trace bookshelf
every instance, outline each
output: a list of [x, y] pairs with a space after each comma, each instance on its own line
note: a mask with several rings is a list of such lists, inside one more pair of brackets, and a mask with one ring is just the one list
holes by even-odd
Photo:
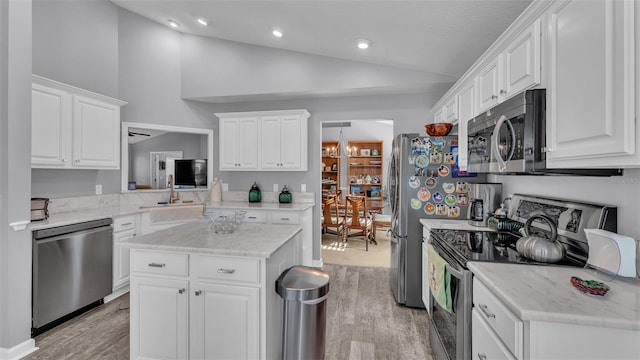
[[324, 141], [322, 144], [322, 170], [321, 174], [322, 194], [323, 198], [331, 194], [336, 194], [336, 190], [340, 188], [340, 171], [341, 159], [332, 157], [329, 156], [331, 150], [338, 147], [338, 141]]
[[349, 188], [349, 194], [354, 195], [363, 195], [373, 200], [382, 200], [383, 178], [383, 141], [379, 140], [364, 140], [360, 141], [349, 141], [349, 149], [355, 148], [354, 156], [347, 158], [348, 164], [348, 169], [347, 180]]

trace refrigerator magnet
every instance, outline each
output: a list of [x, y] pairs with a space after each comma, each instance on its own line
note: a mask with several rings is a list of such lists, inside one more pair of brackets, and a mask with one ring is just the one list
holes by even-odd
[[420, 209], [422, 206], [422, 202], [420, 200], [413, 198], [410, 201], [410, 205], [412, 209]]
[[418, 192], [417, 197], [418, 195], [419, 200], [423, 201], [427, 201], [431, 197], [431, 193], [430, 192], [426, 187], [422, 187]]
[[457, 206], [449, 206], [448, 209], [448, 216], [451, 217], [459, 217], [460, 215], [460, 208]]
[[468, 206], [469, 202], [469, 196], [465, 194], [457, 194], [457, 199], [456, 204], [460, 206]]
[[426, 168], [429, 164], [429, 158], [425, 155], [418, 155], [415, 160], [415, 165], [419, 168]]
[[409, 179], [409, 185], [410, 187], [415, 189], [419, 187], [420, 185], [420, 180], [419, 178], [415, 176], [411, 176]]
[[437, 183], [437, 179], [432, 177], [430, 177], [425, 180], [425, 186], [430, 189], [432, 189], [436, 187]]
[[456, 154], [452, 152], [449, 152], [444, 154], [444, 163], [450, 165], [452, 165], [456, 163]]
[[444, 201], [446, 205], [452, 206], [456, 204], [456, 196], [452, 195], [447, 195]]
[[438, 169], [438, 172], [439, 176], [444, 177], [448, 176], [450, 172], [450, 168], [449, 167], [445, 165], [441, 165]]
[[436, 209], [435, 205], [430, 202], [428, 202], [424, 207], [424, 211], [427, 215], [431, 215], [435, 214]]
[[445, 192], [449, 194], [453, 193], [455, 191], [456, 187], [454, 183], [450, 183], [446, 182], [448, 183], [443, 183], [442, 187], [444, 191]]
[[441, 216], [447, 216], [448, 214], [448, 210], [446, 205], [442, 204], [436, 204], [435, 207], [436, 207], [436, 211], [435, 214]]
[[432, 194], [432, 198], [434, 202], [438, 204], [443, 202], [444, 201], [444, 197], [441, 192], [436, 192]]
[[443, 158], [443, 154], [440, 152], [436, 151], [429, 153], [429, 159], [432, 164], [438, 164], [442, 163]]
[[467, 182], [463, 182], [459, 181], [460, 182], [456, 182], [456, 191], [459, 193], [468, 193], [469, 191], [469, 185]]

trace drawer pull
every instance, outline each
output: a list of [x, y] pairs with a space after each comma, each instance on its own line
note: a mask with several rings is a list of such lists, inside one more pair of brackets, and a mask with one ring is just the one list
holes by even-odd
[[162, 263], [163, 264], [159, 263], [151, 263], [148, 265], [149, 267], [162, 268], [166, 266], [166, 264]]
[[479, 360], [486, 360], [487, 358], [488, 357], [484, 354], [478, 353], [477, 355]]
[[247, 218], [252, 219], [257, 219], [257, 217], [255, 216], [250, 216]]
[[480, 309], [484, 314], [487, 318], [495, 318], [495, 314], [491, 313], [488, 309], [487, 305], [483, 304], [479, 304], [479, 307]]
[[217, 271], [218, 273], [231, 274], [235, 273], [235, 269], [228, 269], [221, 268], [217, 269]]
[[187, 290], [183, 288], [181, 289], [179, 289], [178, 292], [180, 294], [182, 294]]
[[121, 224], [121, 226], [128, 226], [133, 224], [130, 222], [126, 223]]
[[290, 220], [290, 218], [282, 218], [279, 220], [286, 221]]
[[197, 290], [196, 292], [195, 290], [195, 296], [200, 296], [202, 292], [201, 290]]

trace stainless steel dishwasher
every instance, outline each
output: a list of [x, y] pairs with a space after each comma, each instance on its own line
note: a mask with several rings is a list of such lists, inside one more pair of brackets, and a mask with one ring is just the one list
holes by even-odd
[[111, 218], [92, 221], [33, 231], [33, 271], [32, 294], [32, 334], [38, 334], [86, 310], [103, 302], [104, 297], [112, 292], [112, 268], [113, 248]]

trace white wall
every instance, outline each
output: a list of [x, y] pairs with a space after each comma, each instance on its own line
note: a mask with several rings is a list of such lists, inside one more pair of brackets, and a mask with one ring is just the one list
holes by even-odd
[[623, 176], [613, 177], [556, 176], [490, 176], [489, 181], [503, 182], [503, 194], [521, 193], [589, 202], [618, 206], [618, 232], [636, 239], [640, 239], [640, 226], [638, 226], [638, 214], [640, 214], [640, 169], [626, 169]]
[[33, 348], [33, 342], [30, 338], [31, 314], [31, 239], [29, 230], [15, 231], [8, 224], [19, 221], [26, 221], [30, 219], [30, 186], [31, 122], [24, 119], [31, 119], [31, 83], [32, 61], [31, 43], [32, 5], [30, 0], [20, 1], [0, 1], [0, 203], [0, 356], [20, 356], [20, 348]]

